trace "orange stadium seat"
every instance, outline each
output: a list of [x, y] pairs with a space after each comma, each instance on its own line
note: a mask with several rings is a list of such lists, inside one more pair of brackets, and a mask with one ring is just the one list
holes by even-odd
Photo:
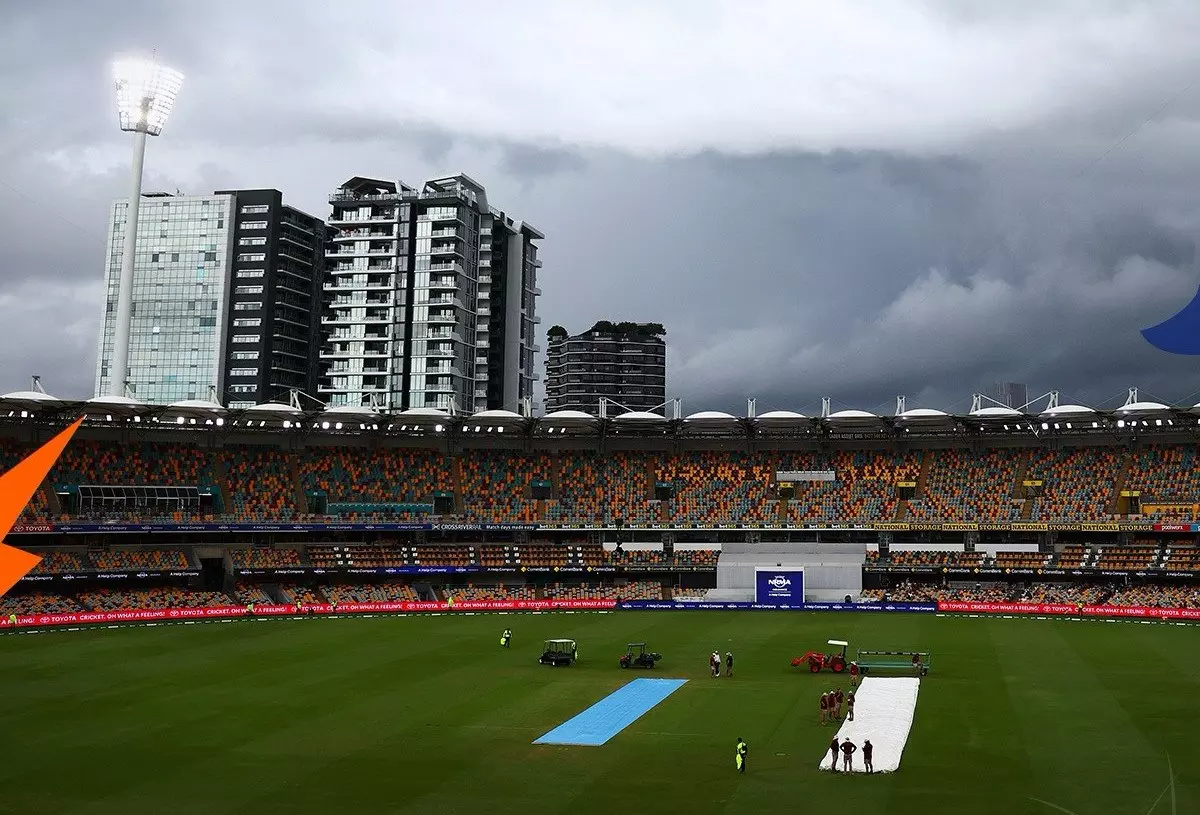
[[[437, 492], [453, 492], [453, 479], [448, 462], [438, 450], [392, 448], [373, 450], [338, 448], [316, 448], [305, 453], [300, 464], [304, 490], [325, 492], [329, 503], [406, 504], [432, 504]], [[362, 518], [357, 512], [340, 516], [347, 521], [378, 519], [379, 512]], [[417, 520], [413, 512], [384, 513], [390, 519]]]
[[1108, 506], [1113, 494], [1115, 480], [1121, 464], [1121, 454], [1112, 448], [1095, 447], [1091, 448], [1068, 448], [1034, 453], [1026, 479], [1044, 481], [1042, 497], [1035, 499], [1031, 519], [1038, 521], [1083, 522], [1109, 520]]
[[93, 552], [91, 557], [96, 569], [103, 571], [112, 571], [128, 569], [181, 570], [191, 568], [187, 554], [181, 550], [173, 549], [112, 549], [112, 550]]
[[298, 549], [247, 547], [228, 550], [234, 568], [282, 568], [303, 566], [303, 560]]
[[1012, 498], [1018, 467], [1025, 455], [1023, 451], [1003, 450], [986, 450], [978, 452], [959, 449], [940, 450], [933, 456], [921, 499], [909, 501], [909, 512], [913, 519], [934, 522], [998, 522], [1015, 520], [1019, 515], [1021, 502]]

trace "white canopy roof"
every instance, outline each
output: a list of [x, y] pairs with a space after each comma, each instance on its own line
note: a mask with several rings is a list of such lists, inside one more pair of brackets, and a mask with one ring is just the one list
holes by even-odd
[[947, 421], [951, 419], [950, 415], [940, 410], [924, 408], [914, 408], [900, 413], [896, 418], [901, 421], [908, 422], [934, 423]]
[[986, 406], [968, 414], [972, 417], [980, 419], [1005, 419], [1018, 418], [1022, 416], [1021, 412], [1013, 408], [1002, 406]]
[[615, 417], [615, 421], [624, 422], [639, 422], [643, 423], [662, 422], [666, 421], [665, 417], [659, 414], [647, 411], [630, 411]]
[[374, 420], [379, 418], [380, 414], [372, 408], [364, 406], [344, 405], [326, 409], [322, 414], [323, 418], [338, 419]]
[[804, 414], [787, 410], [775, 410], [766, 412], [756, 417], [754, 421], [765, 422], [786, 422], [803, 421], [807, 419]]
[[718, 411], [701, 411], [685, 417], [685, 421], [690, 422], [734, 422], [738, 419], [729, 413]]
[[495, 423], [512, 423], [524, 421], [524, 417], [517, 413], [509, 410], [497, 409], [492, 410], [483, 410], [471, 415], [470, 422], [476, 422], [481, 421]]
[[880, 418], [874, 414], [867, 411], [852, 409], [847, 409], [832, 413], [825, 418], [829, 421], [834, 422], [855, 422], [874, 421]]
[[560, 410], [549, 413], [542, 417], [541, 421], [558, 424], [590, 424], [598, 421], [597, 417], [582, 411], [570, 410]]
[[59, 402], [57, 398], [49, 394], [38, 391], [16, 391], [4, 395], [0, 395], [0, 401], [14, 403], [40, 403]]
[[303, 414], [303, 411], [288, 404], [276, 403], [262, 403], [246, 409], [247, 413], [251, 414], [269, 416], [298, 416]]
[[1058, 418], [1070, 416], [1074, 416], [1095, 415], [1095, 410], [1086, 406], [1075, 404], [1068, 404], [1049, 408], [1042, 413], [1040, 417], [1047, 418]]
[[1117, 409], [1116, 413], [1124, 415], [1139, 414], [1150, 414], [1170, 411], [1170, 407], [1162, 403], [1150, 401], [1138, 401], [1123, 406]]
[[144, 403], [132, 398], [123, 396], [99, 396], [86, 400], [88, 412], [94, 415], [102, 412], [109, 415], [131, 415], [145, 410], [148, 406]]

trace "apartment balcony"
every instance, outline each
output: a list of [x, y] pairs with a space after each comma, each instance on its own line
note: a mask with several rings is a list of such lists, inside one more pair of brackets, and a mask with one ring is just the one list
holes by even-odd
[[453, 324], [458, 322], [458, 316], [452, 311], [444, 312], [430, 312], [428, 319], [428, 323], [438, 323], [442, 324], [447, 323]]
[[[343, 289], [349, 292], [381, 292], [395, 288], [395, 284], [385, 278], [390, 275], [374, 275], [376, 280], [368, 280], [363, 283], [357, 283], [352, 280], [345, 280], [349, 275], [338, 275], [337, 280], [324, 281], [321, 287], [328, 292], [334, 292], [338, 289]], [[360, 270], [357, 274], [366, 275], [365, 271]], [[377, 279], [384, 276], [384, 280]]]
[[459, 286], [457, 278], [453, 277], [435, 277], [430, 280], [429, 289], [446, 289], [457, 290]]
[[488, 358], [485, 356], [480, 356], [475, 358], [475, 362], [477, 366], [484, 366], [488, 365]]
[[323, 316], [321, 322], [325, 325], [356, 325], [391, 324], [392, 318], [388, 315], [373, 315], [361, 317], [355, 317], [336, 315], [331, 316]]
[[477, 299], [482, 300], [486, 300], [490, 302], [490, 291], [488, 290], [482, 289], [477, 291]]
[[458, 274], [464, 274], [464, 268], [460, 263], [454, 262], [456, 263], [445, 263], [431, 264], [430, 270], [435, 272], [439, 271], [454, 272]]
[[[314, 256], [308, 253], [300, 254], [290, 247], [281, 244], [278, 254], [278, 257], [298, 263], [308, 267], [312, 267], [314, 262]], [[314, 247], [304, 247], [311, 251]]]
[[319, 359], [324, 360], [368, 359], [386, 359], [390, 355], [385, 351], [381, 352], [371, 351], [340, 351], [327, 349], [321, 351], [319, 355]]
[[291, 216], [283, 215], [280, 219], [281, 224], [291, 227], [310, 235], [314, 234], [311, 224], [303, 222]]
[[478, 285], [490, 285], [492, 282], [492, 276], [490, 273], [484, 274], [485, 273], [480, 273], [477, 279]]
[[[436, 223], [463, 223], [462, 218], [457, 209], [453, 213], [437, 214], [433, 214], [428, 211], [422, 212], [418, 217], [418, 221], [422, 221]], [[445, 196], [439, 195], [435, 197], [443, 197]]]
[[477, 398], [487, 398], [487, 392], [486, 388], [476, 388], [473, 395]]
[[392, 340], [390, 329], [381, 330], [377, 329], [375, 333], [356, 333], [350, 328], [339, 328], [328, 337], [329, 341], [339, 343], [359, 342], [375, 344]]
[[477, 339], [475, 344], [477, 348], [489, 348], [490, 344], [489, 340], [485, 339]]
[[438, 256], [455, 255], [462, 256], [463, 252], [457, 243], [442, 243], [433, 245], [430, 250], [430, 254], [434, 256]]
[[490, 308], [484, 307], [480, 307], [476, 309], [476, 314], [481, 317], [489, 317], [491, 314]]
[[330, 305], [334, 308], [361, 307], [393, 307], [395, 303], [394, 297], [351, 297], [344, 296], [334, 298]]
[[462, 301], [456, 297], [442, 295], [436, 298], [432, 298], [427, 302], [431, 308], [436, 307], [445, 307], [452, 306], [457, 309], [465, 308]]
[[480, 256], [478, 264], [481, 269], [491, 269], [491, 260], [490, 256]]
[[343, 229], [332, 237], [335, 242], [351, 241], [369, 239], [394, 239], [396, 236], [396, 230], [393, 226], [391, 229], [381, 229], [375, 228]]

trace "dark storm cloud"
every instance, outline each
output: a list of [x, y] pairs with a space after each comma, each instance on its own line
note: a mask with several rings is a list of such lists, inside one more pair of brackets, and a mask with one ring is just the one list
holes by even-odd
[[586, 159], [578, 152], [566, 149], [545, 148], [529, 145], [514, 144], [504, 147], [501, 168], [512, 176], [531, 180], [566, 172], [578, 172], [586, 168]]
[[[189, 75], [165, 136], [150, 143], [146, 189], [281, 188], [291, 203], [323, 215], [328, 191], [353, 174], [419, 181], [462, 170], [488, 186], [490, 202], [544, 230], [541, 323], [578, 330], [601, 318], [657, 321], [668, 326], [670, 389], [689, 409], [780, 406], [816, 412], [824, 395], [840, 405], [887, 411], [901, 392], [915, 405], [966, 410], [971, 392], [1003, 378], [1094, 404], [1121, 397], [1130, 384], [1167, 401], [1195, 391], [1194, 360], [1157, 353], [1137, 333], [1177, 311], [1197, 288], [1200, 162], [1193, 148], [1200, 92], [1187, 89], [1200, 60], [1185, 33], [1200, 23], [1200, 7], [1185, 3], [930, 3], [763, 5], [755, 15], [718, 1], [668, 12], [631, 4], [463, 14], [462, 3], [397, 13], [391, 4], [285, 5], [121, 3], [121, 14], [100, 3], [22, 4], [8, 15], [0, 46], [0, 210], [0, 391], [26, 386], [29, 373], [43, 373], [54, 393], [90, 394], [108, 206], [126, 192], [129, 143], [116, 129], [106, 68], [110, 55], [154, 46]], [[799, 14], [804, 37], [784, 48], [762, 32], [762, 18], [784, 32]], [[593, 43], [619, 41], [622, 58], [600, 55]], [[427, 32], [454, 31], [450, 51]]]

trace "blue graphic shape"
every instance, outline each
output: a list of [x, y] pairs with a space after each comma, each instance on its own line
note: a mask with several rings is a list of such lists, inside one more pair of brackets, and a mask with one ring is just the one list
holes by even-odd
[[658, 679], [640, 678], [632, 681], [595, 704], [537, 739], [532, 743], [542, 744], [582, 746], [601, 746], [611, 739], [673, 693], [688, 681], [684, 679]]
[[1191, 302], [1179, 312], [1160, 324], [1142, 330], [1143, 337], [1152, 345], [1160, 350], [1173, 354], [1195, 356], [1200, 355], [1200, 289]]

